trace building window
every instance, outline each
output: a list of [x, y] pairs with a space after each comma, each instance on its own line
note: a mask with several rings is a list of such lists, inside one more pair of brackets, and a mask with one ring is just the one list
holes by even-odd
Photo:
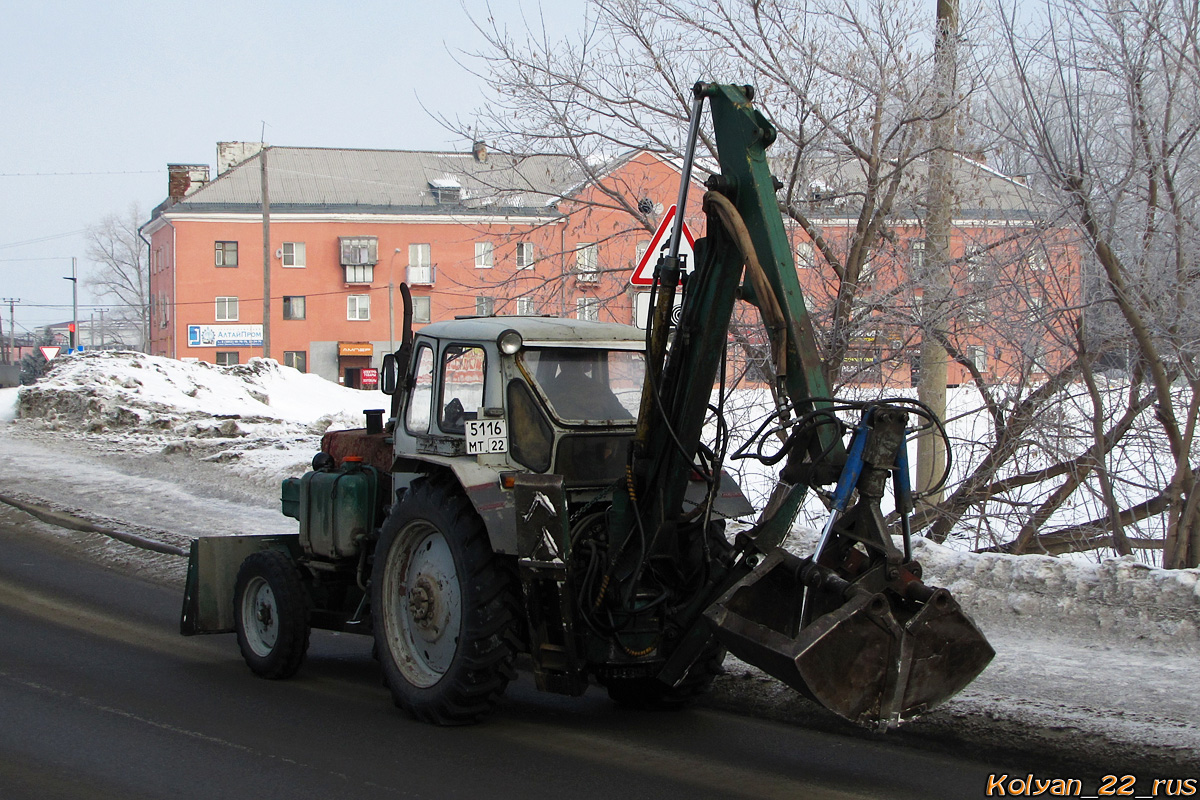
[[967, 358], [979, 372], [987, 372], [987, 349], [983, 346], [969, 346], [967, 349]]
[[973, 327], [983, 325], [989, 322], [989, 311], [986, 297], [974, 296], [967, 295], [963, 297], [965, 308], [963, 313], [963, 317], [966, 323]]
[[987, 260], [982, 256], [977, 254], [966, 257], [966, 273], [967, 281], [971, 283], [987, 283], [992, 279], [989, 273]]
[[239, 364], [239, 351], [217, 351], [215, 354], [215, 363], [219, 366], [231, 366]]
[[535, 301], [531, 298], [527, 297], [517, 298], [516, 309], [517, 315], [526, 316], [533, 316], [537, 314]]
[[515, 255], [515, 263], [516, 269], [532, 269], [534, 266], [534, 247], [533, 243], [525, 242], [518, 242], [516, 246]]
[[345, 283], [350, 284], [360, 283], [363, 284], [368, 284], [373, 282], [374, 265], [345, 265]]
[[159, 317], [159, 327], [164, 328], [168, 325], [170, 317], [170, 304], [168, 296], [163, 292], [159, 297], [160, 316]]
[[920, 276], [924, 274], [926, 262], [926, 242], [923, 240], [913, 240], [910, 245], [910, 262], [912, 270], [914, 276]]
[[576, 316], [578, 320], [594, 321], [598, 321], [599, 300], [595, 298], [582, 297], [576, 299]]
[[576, 269], [578, 280], [586, 282], [595, 282], [599, 280], [598, 265], [598, 246], [593, 243], [579, 242], [576, 246]]
[[301, 242], [284, 242], [282, 245], [282, 266], [288, 268], [302, 268], [306, 266], [306, 250], [305, 243]]
[[490, 316], [494, 314], [494, 299], [491, 297], [481, 296], [477, 296], [475, 302], [476, 309], [474, 313], [478, 316]]
[[456, 178], [448, 177], [433, 179], [428, 182], [433, 196], [438, 204], [459, 204], [462, 200], [462, 187]]
[[1049, 264], [1046, 251], [1038, 247], [1036, 247], [1028, 253], [1026, 258], [1028, 266], [1031, 270], [1040, 271], [1045, 271]]
[[349, 295], [347, 298], [347, 320], [370, 320], [370, 295]]
[[412, 296], [413, 323], [427, 323], [431, 322], [431, 301], [429, 296]]
[[306, 351], [284, 351], [284, 365], [295, 369], [301, 372], [307, 372], [307, 362]]
[[649, 240], [643, 240], [638, 242], [637, 243], [635, 249], [635, 266], [641, 264], [645, 255], [649, 248], [651, 243]]
[[408, 280], [409, 284], [419, 284], [430, 285], [434, 283], [433, 268], [431, 264], [431, 245], [426, 243], [409, 244]]
[[801, 242], [796, 245], [796, 267], [805, 269], [811, 268], [815, 265], [814, 252], [814, 246], [812, 242]]
[[371, 236], [363, 236], [359, 237], [339, 237], [339, 241], [342, 265], [373, 265], [377, 263], [377, 237]]
[[283, 320], [304, 320], [306, 317], [306, 309], [305, 296], [283, 296]]
[[1045, 312], [1046, 305], [1044, 297], [1038, 296], [1030, 296], [1027, 300], [1027, 305], [1031, 323], [1036, 324], [1041, 321]]
[[476, 242], [474, 246], [475, 252], [474, 266], [478, 269], [493, 268], [493, 260], [494, 246], [492, 242]]
[[238, 297], [216, 297], [216, 311], [215, 318], [217, 322], [228, 321], [238, 321]]
[[217, 241], [215, 244], [215, 267], [238, 267], [238, 243], [235, 241]]

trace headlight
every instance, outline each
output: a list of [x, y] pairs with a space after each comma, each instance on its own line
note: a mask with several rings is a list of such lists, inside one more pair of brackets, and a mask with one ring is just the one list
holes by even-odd
[[501, 352], [507, 355], [514, 355], [520, 350], [523, 344], [523, 340], [520, 334], [514, 330], [510, 329], [501, 333], [497, 340], [497, 344]]

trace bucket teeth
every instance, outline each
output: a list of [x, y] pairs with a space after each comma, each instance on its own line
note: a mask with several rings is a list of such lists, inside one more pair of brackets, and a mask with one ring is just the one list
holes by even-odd
[[995, 653], [981, 632], [946, 589], [932, 590], [923, 602], [902, 599], [889, 589], [876, 593], [848, 584], [841, 604], [801, 627], [800, 612], [805, 586], [800, 577], [807, 562], [777, 549], [752, 573], [732, 587], [705, 612], [720, 640], [734, 655], [776, 677], [848, 720], [873, 728], [888, 729], [928, 711], [958, 693], [984, 669]]

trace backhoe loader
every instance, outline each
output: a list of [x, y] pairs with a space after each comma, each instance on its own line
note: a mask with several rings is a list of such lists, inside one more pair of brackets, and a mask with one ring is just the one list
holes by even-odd
[[[720, 170], [707, 179], [703, 206], [708, 225], [689, 266], [679, 254], [682, 213], [655, 271], [648, 328], [539, 317], [478, 317], [439, 322], [414, 332], [406, 286], [403, 342], [383, 360], [382, 385], [391, 407], [368, 413], [367, 428], [326, 433], [310, 473], [283, 482], [283, 511], [300, 522], [297, 535], [206, 537], [193, 541], [181, 627], [185, 634], [236, 631], [243, 656], [255, 674], [286, 678], [300, 667], [312, 627], [369, 634], [394, 701], [420, 719], [444, 725], [476, 722], [492, 708], [512, 678], [517, 657], [526, 653], [539, 689], [577, 696], [595, 682], [621, 705], [678, 706], [708, 687], [727, 652], [762, 669], [845, 718], [877, 730], [897, 726], [953, 696], [981, 672], [995, 653], [947, 590], [926, 585], [911, 552], [908, 518], [914, 504], [906, 445], [916, 434], [945, 435], [935, 415], [914, 400], [848, 402], [831, 397], [781, 215], [766, 153], [777, 133], [754, 104], [751, 86], [696, 84], [677, 207], [685, 208], [703, 109], [708, 107]], [[757, 308], [770, 348], [777, 400], [752, 440], [731, 452], [722, 415], [728, 326], [739, 301]], [[725, 468], [736, 457], [779, 467], [776, 488], [758, 515]], [[829, 513], [814, 551], [801, 555], [780, 548], [810, 491], [822, 496]], [[885, 517], [880, 503], [890, 492], [894, 512]]]

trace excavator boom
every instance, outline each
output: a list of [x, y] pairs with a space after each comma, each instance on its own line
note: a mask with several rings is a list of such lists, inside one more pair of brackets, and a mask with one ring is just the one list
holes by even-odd
[[[720, 173], [709, 178], [703, 206], [708, 220], [706, 236], [696, 241], [694, 270], [688, 278], [674, 250], [660, 261], [656, 275], [645, 384], [627, 491], [613, 503], [613, 530], [642, 530], [651, 550], [680, 529], [705, 530], [695, 524], [701, 509], [684, 509], [688, 477], [699, 473], [716, 493], [724, 455], [700, 446], [714, 385], [722, 383], [728, 331], [738, 297], [757, 307], [771, 347], [777, 405], [772, 428], [785, 442], [765, 463], [785, 462], [773, 497], [755, 525], [738, 536], [736, 555], [726, 569], [712, 569], [708, 589], [679, 614], [688, 629], [657, 678], [671, 686], [678, 681], [712, 632], [729, 650], [849, 719], [871, 727], [889, 728], [928, 710], [958, 692], [983, 670], [995, 652], [947, 590], [925, 586], [909, 545], [908, 515], [914, 502], [908, 476], [907, 441], [917, 430], [942, 431], [940, 421], [918, 402], [902, 399], [867, 404], [833, 400], [781, 216], [766, 151], [776, 138], [775, 126], [752, 104], [752, 87], [697, 83], [679, 207], [683, 207], [703, 104], [709, 105]], [[829, 485], [830, 516], [816, 550], [804, 557], [779, 549], [809, 491]], [[879, 504], [891, 484], [900, 521], [886, 523]], [[671, 310], [679, 293], [684, 297], [678, 324], [672, 324]], [[857, 423], [844, 422], [845, 414], [858, 414]]]

